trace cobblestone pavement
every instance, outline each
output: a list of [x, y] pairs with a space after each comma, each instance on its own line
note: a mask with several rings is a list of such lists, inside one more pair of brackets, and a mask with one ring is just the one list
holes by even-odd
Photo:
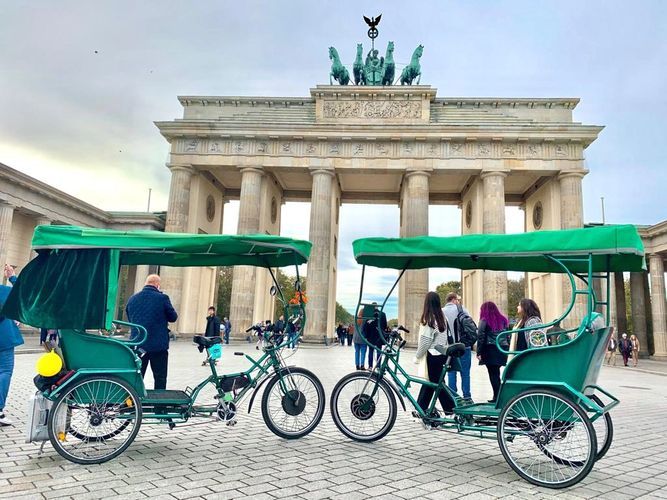
[[[600, 383], [623, 401], [613, 413], [616, 434], [610, 451], [581, 483], [567, 490], [543, 490], [521, 480], [505, 462], [495, 440], [485, 440], [439, 431], [427, 431], [401, 408], [394, 429], [383, 440], [370, 444], [356, 443], [341, 435], [334, 425], [329, 412], [328, 397], [336, 381], [353, 367], [352, 347], [300, 348], [288, 362], [314, 370], [324, 384], [328, 402], [322, 423], [308, 437], [292, 441], [281, 440], [266, 428], [257, 403], [249, 416], [245, 403], [235, 428], [212, 422], [169, 430], [162, 426], [144, 425], [131, 447], [117, 459], [98, 466], [81, 466], [63, 460], [48, 443], [40, 456], [36, 445], [24, 443], [26, 401], [34, 390], [31, 380], [37, 353], [18, 354], [7, 413], [18, 422], [14, 428], [0, 428], [0, 498], [138, 498], [301, 498], [305, 499], [418, 498], [442, 499], [457, 498], [483, 499], [492, 498], [667, 498], [667, 377], [627, 369], [603, 367]], [[194, 384], [206, 375], [208, 369], [200, 366], [202, 357], [187, 341], [173, 343], [170, 356], [169, 388], [181, 388]], [[485, 369], [475, 365], [473, 372], [473, 397], [481, 401], [491, 397]], [[231, 354], [233, 350], [257, 351], [247, 344], [226, 349], [223, 355], [224, 372], [243, 369], [248, 362]], [[404, 360], [412, 360], [412, 353], [406, 351]]]

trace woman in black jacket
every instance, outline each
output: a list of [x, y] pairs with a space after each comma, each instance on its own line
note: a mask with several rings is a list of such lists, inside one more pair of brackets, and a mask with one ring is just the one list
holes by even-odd
[[[500, 386], [500, 367], [506, 365], [507, 359], [507, 355], [501, 352], [498, 348], [496, 343], [496, 339], [499, 333], [508, 329], [508, 319], [498, 309], [495, 303], [489, 301], [482, 304], [480, 311], [480, 321], [478, 329], [477, 348], [477, 357], [481, 364], [486, 365], [493, 391], [493, 399], [488, 401], [493, 404], [497, 399]], [[507, 342], [501, 340], [503, 347], [507, 348]]]

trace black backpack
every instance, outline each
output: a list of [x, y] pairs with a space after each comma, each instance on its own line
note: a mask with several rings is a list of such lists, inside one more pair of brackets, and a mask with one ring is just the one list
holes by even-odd
[[458, 311], [454, 326], [454, 329], [457, 340], [462, 343], [467, 347], [472, 347], [477, 340], [477, 326], [474, 321], [463, 309], [460, 304], [456, 306]]

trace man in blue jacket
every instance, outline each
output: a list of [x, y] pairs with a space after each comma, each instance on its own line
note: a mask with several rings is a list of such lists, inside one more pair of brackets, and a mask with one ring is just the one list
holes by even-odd
[[[15, 322], [11, 319], [3, 317], [1, 313], [2, 308], [11, 290], [11, 286], [0, 285], [0, 427], [12, 425], [12, 421], [6, 417], [4, 410], [14, 367], [14, 348], [24, 343], [23, 339]], [[4, 269], [4, 275], [13, 286], [17, 278], [15, 277], [14, 269], [10, 266], [5, 264]]]
[[[166, 389], [168, 362], [169, 334], [168, 323], [176, 321], [178, 317], [177, 313], [173, 307], [168, 296], [160, 291], [160, 279], [158, 275], [152, 274], [147, 277], [145, 285], [141, 291], [133, 295], [128, 301], [126, 308], [127, 315], [130, 322], [143, 326], [147, 331], [147, 339], [139, 346], [145, 353], [142, 357], [142, 364], [141, 371], [143, 377], [150, 363], [154, 379], [154, 389]], [[132, 337], [140, 336], [137, 329], [133, 329]]]

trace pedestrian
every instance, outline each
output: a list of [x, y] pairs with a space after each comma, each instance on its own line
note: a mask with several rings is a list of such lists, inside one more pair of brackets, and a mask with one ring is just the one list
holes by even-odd
[[364, 362], [365, 364], [366, 353], [368, 346], [361, 333], [361, 331], [364, 325], [363, 316], [363, 309], [360, 309], [358, 315], [357, 324], [354, 330], [353, 339], [355, 354], [355, 362], [356, 370], [365, 370]]
[[348, 346], [352, 346], [353, 342], [354, 329], [354, 325], [352, 324], [348, 324], [347, 327], [347, 344]]
[[296, 320], [296, 316], [290, 316], [286, 323], [285, 331], [287, 335], [287, 347], [294, 350], [296, 346], [296, 324], [295, 326]]
[[[499, 350], [497, 343], [497, 338], [499, 333], [508, 330], [508, 320], [498, 309], [494, 302], [489, 301], [482, 304], [480, 311], [480, 321], [478, 329], [477, 350], [477, 358], [481, 364], [486, 366], [493, 392], [493, 398], [487, 402], [492, 403], [496, 403], [501, 382], [500, 377], [500, 371], [501, 367], [506, 365], [507, 361], [507, 355]], [[499, 340], [505, 349], [508, 347], [508, 343], [503, 341], [506, 337]]]
[[224, 340], [225, 344], [229, 344], [229, 340], [232, 327], [232, 325], [229, 320], [228, 317], [224, 317], [223, 321], [225, 329], [224, 338]]
[[336, 329], [336, 334], [340, 345], [343, 346], [345, 345], [345, 341], [347, 336], [347, 330], [343, 325], [342, 323], [339, 323]]
[[[436, 350], [436, 346], [447, 347], [449, 343], [448, 334], [452, 329], [448, 326], [448, 321], [441, 308], [440, 296], [435, 292], [428, 292], [425, 297], [420, 323], [417, 352], [415, 358], [416, 364], [425, 355], [429, 381], [438, 385], [447, 356]], [[420, 408], [426, 412], [429, 408], [434, 392], [432, 387], [422, 384], [417, 401]], [[454, 406], [454, 402], [444, 387], [438, 391], [438, 399], [445, 413], [450, 413]]]
[[[159, 275], [151, 274], [146, 279], [143, 289], [130, 297], [126, 306], [126, 311], [129, 322], [142, 326], [147, 330], [147, 336], [145, 340], [139, 347], [143, 354], [141, 358], [142, 363], [141, 370], [143, 378], [150, 364], [154, 379], [154, 389], [166, 389], [168, 366], [169, 332], [168, 323], [177, 321], [178, 316], [168, 296], [160, 290], [161, 279]], [[138, 328], [132, 328], [132, 339], [140, 336]]]
[[547, 341], [549, 345], [559, 345], [567, 343], [571, 339], [567, 334], [565, 329], [561, 327], [561, 323], [558, 319], [553, 326], [549, 328], [546, 332], [547, 336]]
[[373, 302], [373, 315], [372, 319], [367, 319], [364, 324], [363, 331], [364, 336], [369, 345], [368, 346], [368, 369], [372, 370], [375, 357], [378, 364], [382, 354], [382, 350], [384, 343], [382, 336], [387, 330], [387, 318], [385, 313], [380, 311], [376, 302]]
[[630, 340], [632, 344], [632, 354], [631, 352], [633, 363], [633, 367], [636, 367], [638, 363], [638, 355], [640, 348], [640, 343], [638, 337], [634, 334], [630, 335]]
[[631, 340], [627, 338], [627, 333], [623, 333], [621, 340], [619, 343], [619, 350], [623, 358], [624, 366], [628, 367], [628, 360], [632, 354], [632, 344]]
[[605, 356], [605, 361], [608, 366], [613, 359], [613, 365], [611, 366], [616, 366], [616, 359], [615, 355], [618, 344], [614, 335], [612, 334], [610, 337], [607, 347], [607, 352]]
[[[22, 336], [15, 321], [0, 315], [0, 427], [13, 425], [13, 421], [8, 418], [5, 413], [5, 408], [11, 380], [14, 368], [14, 354], [15, 347], [24, 344]], [[13, 286], [17, 279], [13, 268], [9, 265], [5, 264], [4, 269], [4, 275], [10, 284]], [[0, 312], [11, 290], [10, 286], [0, 284]]]
[[515, 326], [515, 330], [526, 328], [529, 329], [522, 332], [516, 332], [512, 334], [510, 346], [510, 351], [523, 351], [530, 347], [539, 347], [547, 345], [545, 332], [538, 328], [542, 323], [540, 310], [537, 304], [532, 299], [526, 298], [522, 298], [517, 307], [518, 322]]
[[[454, 292], [450, 292], [446, 297], [446, 303], [443, 312], [445, 316], [456, 341], [461, 341], [457, 336], [456, 327], [459, 312], [469, 316], [468, 312], [461, 304], [461, 299], [458, 293]], [[461, 373], [461, 385], [463, 398], [466, 403], [473, 403], [470, 384], [470, 374], [472, 358], [472, 348], [466, 346], [464, 354], [460, 357]], [[457, 371], [449, 371], [447, 375], [448, 379], [448, 386], [454, 393], [458, 393], [457, 384]]]
[[[212, 338], [216, 337], [220, 337], [221, 324], [219, 318], [215, 315], [216, 311], [214, 306], [210, 306], [208, 309], [206, 319], [205, 337]], [[209, 360], [208, 351], [206, 351], [206, 359], [202, 362], [202, 366], [207, 365]], [[215, 360], [215, 364], [218, 365], [218, 360]]]
[[48, 334], [48, 329], [46, 328], [40, 328], [40, 346], [46, 343]]

